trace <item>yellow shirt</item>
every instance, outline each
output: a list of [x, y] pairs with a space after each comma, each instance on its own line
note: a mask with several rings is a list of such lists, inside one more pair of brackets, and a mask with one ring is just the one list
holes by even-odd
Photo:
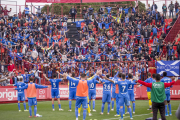
[[120, 14], [120, 17], [116, 17], [112, 16], [116, 21], [116, 18], [118, 23], [119, 23], [121, 19], [122, 14]]

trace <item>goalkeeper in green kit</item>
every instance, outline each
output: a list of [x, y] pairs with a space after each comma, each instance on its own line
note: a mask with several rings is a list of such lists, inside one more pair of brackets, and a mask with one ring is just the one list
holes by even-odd
[[178, 79], [176, 77], [175, 80], [173, 82], [167, 83], [160, 82], [160, 79], [161, 77], [158, 73], [156, 76], [156, 82], [152, 83], [147, 83], [140, 80], [138, 80], [139, 83], [147, 87], [151, 88], [151, 94], [152, 106], [153, 116], [153, 120], [157, 120], [157, 114], [159, 109], [161, 117], [162, 120], [166, 120], [165, 115], [165, 104], [164, 102], [166, 97], [165, 92], [165, 88], [168, 87], [169, 87], [175, 83]]

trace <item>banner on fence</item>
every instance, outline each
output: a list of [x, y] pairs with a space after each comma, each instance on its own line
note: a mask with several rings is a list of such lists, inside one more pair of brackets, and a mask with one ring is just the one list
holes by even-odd
[[180, 62], [179, 60], [175, 61], [157, 61], [157, 73], [161, 75], [162, 75], [164, 71], [167, 72], [167, 76], [179, 76], [180, 72], [179, 70]]
[[[12, 88], [0, 88], [0, 102], [15, 101], [17, 100], [17, 91]], [[37, 92], [37, 99], [51, 99], [51, 88], [48, 88], [44, 89], [38, 89]], [[135, 87], [134, 90], [135, 94], [135, 98], [141, 99], [142, 98], [147, 98], [147, 95], [146, 88], [147, 87], [143, 86], [139, 88]], [[69, 95], [69, 89], [67, 85], [62, 85], [59, 90], [60, 92], [60, 98], [63, 99], [68, 99]], [[174, 85], [171, 89], [171, 98], [178, 99], [180, 99], [180, 85]], [[96, 91], [96, 98], [101, 99], [103, 94], [102, 95], [103, 91], [103, 90], [102, 86], [97, 86]], [[26, 89], [25, 91], [25, 97], [26, 95]], [[27, 101], [27, 96], [26, 99]]]

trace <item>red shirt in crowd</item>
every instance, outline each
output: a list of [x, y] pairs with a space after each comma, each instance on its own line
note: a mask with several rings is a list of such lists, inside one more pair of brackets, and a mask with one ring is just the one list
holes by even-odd
[[8, 14], [8, 12], [11, 12], [9, 11], [6, 9], [2, 11], [6, 17]]
[[10, 64], [8, 67], [8, 71], [12, 72], [15, 68], [14, 64]]

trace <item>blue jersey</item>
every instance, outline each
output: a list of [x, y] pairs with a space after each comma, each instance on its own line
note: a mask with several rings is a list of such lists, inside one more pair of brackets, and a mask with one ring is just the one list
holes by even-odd
[[[17, 88], [21, 88], [25, 86], [26, 84], [22, 82], [19, 82], [13, 85], [18, 87]], [[18, 94], [24, 94], [24, 89], [20, 90], [22, 89], [19, 89], [18, 92]]]
[[[70, 78], [69, 83], [69, 91], [76, 91], [76, 88], [78, 84], [75, 82], [73, 82]], [[79, 80], [79, 78], [75, 77], [77, 78], [73, 78]]]
[[106, 8], [109, 14], [111, 11], [112, 7], [106, 7]]
[[[161, 82], [168, 83], [172, 82], [172, 79], [168, 77], [165, 77], [161, 79]], [[170, 92], [170, 87], [168, 87], [166, 88], [165, 89], [166, 92]], [[172, 87], [172, 86], [171, 85], [171, 87]]]
[[[150, 83], [156, 82], [157, 81], [153, 80], [153, 78], [148, 78], [143, 82]], [[151, 88], [147, 87], [147, 92], [151, 92]], [[141, 84], [140, 86], [142, 86]]]
[[[116, 86], [113, 82], [112, 85], [112, 90], [116, 90]], [[110, 79], [112, 79], [113, 81], [117, 80], [113, 77], [110, 77]]]
[[[114, 77], [110, 77], [110, 79], [112, 79], [114, 81], [118, 80], [117, 74], [118, 76], [119, 72], [119, 70]], [[112, 90], [115, 90], [116, 88], [116, 87], [115, 83], [112, 83]]]
[[[133, 91], [134, 93], [134, 84], [129, 84], [128, 87], [128, 91]], [[127, 80], [129, 81], [133, 81], [135, 84], [135, 80]]]
[[103, 86], [103, 94], [111, 94], [111, 86], [112, 82], [102, 79], [99, 80], [103, 83], [104, 83]]
[[132, 84], [137, 84], [135, 82], [127, 80], [123, 80], [125, 81], [115, 81], [115, 84], [118, 84], [119, 88], [119, 96], [123, 95], [123, 96], [127, 94], [128, 96], [128, 86]]
[[35, 74], [33, 73], [31, 74], [22, 74], [23, 78], [23, 81], [26, 83], [30, 82], [29, 81], [29, 77], [33, 76]]
[[63, 79], [52, 79], [48, 80], [51, 82], [51, 89], [59, 89], [59, 82], [63, 81], [61, 80]]
[[96, 92], [96, 84], [99, 83], [95, 78], [94, 81], [90, 84], [89, 85], [89, 92]]

